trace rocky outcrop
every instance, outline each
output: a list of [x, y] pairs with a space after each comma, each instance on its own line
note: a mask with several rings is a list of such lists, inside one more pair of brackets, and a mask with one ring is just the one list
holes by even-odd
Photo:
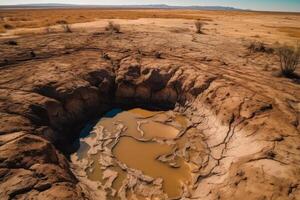
[[[82, 194], [73, 192], [74, 188], [76, 188], [77, 180], [69, 169], [69, 164], [65, 157], [57, 151], [53, 145], [40, 137], [24, 132], [17, 132], [8, 134], [0, 136], [0, 140], [1, 144], [0, 148], [1, 174], [1, 184], [0, 182], [1, 191], [0, 195], [1, 199], [30, 199], [32, 195], [36, 199], [42, 199], [46, 197], [50, 191], [56, 191], [53, 195], [61, 199], [66, 197], [66, 199], [83, 198]], [[71, 188], [69, 193], [67, 188]]]
[[194, 70], [184, 70], [185, 66], [177, 67], [181, 64], [175, 65], [176, 61], [172, 60], [148, 58], [141, 60], [135, 59], [137, 58], [128, 57], [121, 62], [116, 75], [116, 102], [124, 102], [124, 99], [129, 99], [128, 101], [134, 104], [140, 104], [144, 105], [148, 103], [151, 104], [157, 104], [157, 106], [173, 108], [176, 103], [183, 104], [188, 100], [192, 100], [206, 89], [207, 89], [210, 83], [218, 77], [214, 75], [205, 75], [199, 74]]

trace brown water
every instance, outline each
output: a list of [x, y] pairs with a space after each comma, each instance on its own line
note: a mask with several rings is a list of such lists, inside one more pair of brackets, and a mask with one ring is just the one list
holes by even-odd
[[[126, 178], [126, 171], [122, 170], [116, 163], [117, 160], [125, 164], [130, 168], [140, 170], [144, 174], [153, 178], [163, 178], [163, 190], [170, 198], [180, 196], [182, 192], [182, 184], [191, 180], [191, 175], [189, 166], [183, 159], [178, 156], [172, 161], [176, 163], [176, 167], [172, 167], [168, 162], [163, 162], [157, 159], [159, 156], [171, 154], [174, 150], [176, 143], [174, 140], [179, 133], [181, 128], [185, 128], [186, 124], [185, 117], [168, 112], [156, 112], [139, 109], [134, 109], [127, 111], [123, 111], [112, 117], [104, 117], [100, 119], [95, 128], [103, 127], [104, 128], [100, 135], [115, 135], [118, 131], [118, 123], [127, 128], [123, 128], [114, 147], [113, 138], [111, 143], [105, 143], [106, 147], [111, 149], [112, 156], [116, 159], [109, 169], [118, 172], [118, 176], [113, 183], [113, 188], [118, 191], [122, 186], [123, 182]], [[103, 152], [99, 151], [93, 155], [89, 155], [88, 151], [91, 147], [87, 144], [91, 137], [98, 137], [94, 134], [90, 134], [87, 138], [84, 138], [81, 147], [77, 153], [79, 159], [85, 158], [94, 163], [86, 170], [87, 175], [90, 180], [103, 182], [102, 175], [104, 168], [99, 162], [99, 158]], [[157, 140], [167, 140], [173, 140], [172, 145], [161, 142], [157, 142]], [[97, 143], [90, 146], [96, 147]]]
[[170, 153], [172, 151], [172, 147], [167, 145], [160, 144], [155, 142], [150, 142], [144, 143], [128, 137], [123, 137], [115, 148], [114, 151], [114, 155], [122, 162], [133, 168], [143, 171], [147, 175], [151, 176], [153, 178], [162, 178], [164, 182], [163, 183], [163, 190], [167, 193], [169, 197], [178, 197], [181, 193], [181, 184], [188, 180], [190, 176], [189, 168], [181, 159], [178, 163], [182, 165], [178, 168], [173, 168], [166, 164], [155, 159], [161, 155]]

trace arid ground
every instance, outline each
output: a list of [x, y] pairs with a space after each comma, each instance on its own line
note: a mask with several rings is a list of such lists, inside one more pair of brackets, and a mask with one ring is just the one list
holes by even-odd
[[[118, 123], [119, 130], [112, 135], [95, 125], [94, 132], [97, 136], [90, 142], [92, 151], [101, 152], [103, 157], [99, 161], [105, 177], [103, 182], [96, 182], [87, 178], [86, 163], [77, 161], [73, 156], [77, 149], [73, 144], [78, 140], [80, 130], [91, 120], [99, 117], [113, 108], [131, 109], [136, 108], [154, 109], [160, 111], [169, 110], [165, 115], [154, 119], [155, 123], [168, 124], [174, 128], [180, 123], [175, 116], [183, 116], [186, 121], [175, 137], [152, 141], [165, 145], [177, 146], [167, 155], [162, 155], [156, 160], [174, 168], [182, 167], [176, 161], [177, 157], [188, 166], [190, 179], [172, 199], [227, 200], [253, 199], [262, 200], [300, 200], [300, 65], [292, 77], [286, 78], [280, 74], [280, 63], [276, 48], [282, 44], [296, 45], [300, 37], [300, 13], [286, 13], [225, 11], [153, 10], [49, 9], [45, 10], [0, 10], [0, 199], [171, 199], [163, 188], [163, 180], [151, 176], [122, 163], [122, 157], [115, 156], [111, 143], [123, 141], [126, 124]], [[111, 188], [119, 173], [125, 176], [118, 190]], [[105, 28], [110, 20], [119, 26], [121, 31], [111, 31]], [[195, 33], [195, 19], [203, 23], [202, 33]], [[126, 156], [126, 142], [117, 148]], [[112, 169], [116, 162], [122, 171]]]

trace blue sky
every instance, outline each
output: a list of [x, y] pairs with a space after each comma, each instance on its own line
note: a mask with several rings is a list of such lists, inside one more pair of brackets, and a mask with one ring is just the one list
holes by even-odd
[[157, 4], [180, 5], [199, 5], [203, 6], [207, 5], [214, 6], [218, 5], [219, 6], [227, 6], [247, 9], [260, 10], [266, 10], [289, 11], [296, 11], [300, 12], [300, 0], [187, 0], [183, 1], [175, 0], [0, 0], [0, 5], [24, 4], [33, 3], [59, 3], [80, 4], [84, 4], [115, 5], [128, 5], [133, 4], [137, 5], [146, 4]]

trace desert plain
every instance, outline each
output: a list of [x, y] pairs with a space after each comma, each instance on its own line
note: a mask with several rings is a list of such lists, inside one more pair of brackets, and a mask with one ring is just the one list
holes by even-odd
[[[300, 66], [296, 69], [292, 76], [286, 77], [280, 73], [280, 59], [276, 50], [282, 45], [296, 46], [300, 38], [300, 13], [288, 13], [239, 11], [217, 11], [130, 9], [30, 9], [4, 10], [0, 11], [0, 191], [0, 199], [154, 199], [247, 200], [300, 200]], [[156, 160], [177, 169], [176, 157], [180, 157], [190, 169], [190, 180], [183, 185], [179, 195], [171, 197], [163, 190], [163, 181], [125, 165], [114, 154], [109, 144], [124, 137], [122, 127], [117, 134], [111, 135], [95, 128], [96, 140], [93, 144], [103, 155], [99, 161], [106, 179], [102, 182], [90, 181], [86, 174], [85, 163], [74, 159], [74, 141], [79, 140], [79, 132], [89, 120], [101, 117], [106, 112], [116, 107], [125, 109], [140, 108], [167, 112], [166, 116], [154, 119], [160, 123], [176, 126], [176, 114], [183, 116], [187, 121], [176, 137], [160, 140], [165, 145], [177, 145], [171, 153]], [[120, 171], [111, 168], [116, 162], [126, 177], [118, 190], [111, 188]], [[194, 21], [201, 22], [201, 32], [197, 33]], [[107, 28], [110, 22], [116, 29]]]

